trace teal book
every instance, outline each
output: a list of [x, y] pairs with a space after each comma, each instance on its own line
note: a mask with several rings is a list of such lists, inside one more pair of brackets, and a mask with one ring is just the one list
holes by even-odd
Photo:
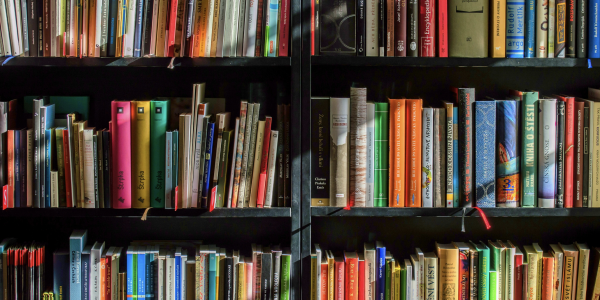
[[478, 296], [478, 300], [490, 300], [490, 250], [483, 242], [476, 243], [470, 242], [476, 249], [478, 253], [479, 261], [479, 269]]
[[522, 207], [537, 207], [537, 187], [538, 155], [538, 92], [522, 92], [522, 100], [523, 106], [522, 111], [523, 129], [522, 134], [521, 155], [522, 159], [521, 168]]
[[166, 149], [165, 145], [166, 141], [166, 134], [169, 112], [169, 100], [153, 100], [150, 104], [151, 119], [150, 120], [150, 156], [151, 162], [150, 171], [151, 175], [150, 180], [151, 180], [150, 199], [152, 199], [150, 203], [151, 207], [158, 208], [165, 208], [165, 153]]
[[216, 297], [216, 281], [217, 277], [216, 270], [217, 266], [216, 257], [216, 252], [214, 244], [209, 246], [210, 251], [209, 258], [208, 283], [209, 281], [208, 292], [208, 299], [206, 300], [217, 300]]
[[172, 199], [174, 199], [173, 202], [172, 208], [175, 208], [175, 205], [176, 201], [174, 195], [175, 197], [175, 190], [178, 185], [178, 173], [179, 159], [178, 155], [179, 151], [178, 149], [179, 141], [179, 136], [178, 131], [173, 131], [172, 136], [172, 180], [173, 194]]
[[[83, 120], [89, 120], [89, 112], [90, 96], [50, 96], [44, 105], [55, 104], [55, 111], [57, 115], [57, 119], [66, 119], [66, 114], [76, 112], [80, 114]], [[25, 96], [23, 106], [25, 114], [32, 114], [33, 110], [33, 99], [40, 98], [36, 96]], [[62, 126], [62, 123], [57, 125]]]
[[81, 270], [81, 253], [87, 241], [87, 230], [74, 230], [69, 239], [69, 249], [70, 255], [69, 259], [70, 263], [70, 282], [69, 289], [70, 299], [82, 299], [82, 282], [83, 276]]
[[389, 144], [388, 140], [389, 132], [389, 103], [382, 103], [375, 103], [375, 139], [374, 148], [375, 157], [374, 198], [374, 207], [388, 207], [389, 185]]

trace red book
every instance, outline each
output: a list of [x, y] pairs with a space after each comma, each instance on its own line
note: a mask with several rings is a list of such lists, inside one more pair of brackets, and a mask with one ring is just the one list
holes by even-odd
[[70, 161], [69, 142], [69, 138], [68, 131], [66, 130], [62, 133], [65, 135], [63, 139], [63, 152], [64, 160], [65, 178], [65, 182], [66, 192], [65, 190], [66, 198], [66, 207], [73, 207], [72, 198], [71, 184]]
[[359, 252], [358, 257], [358, 270], [359, 274], [358, 279], [358, 300], [365, 300], [365, 265], [364, 254]]
[[438, 30], [438, 57], [448, 57], [448, 19], [447, 0], [438, 0], [438, 16], [437, 14], [438, 20], [437, 26]]
[[263, 208], [266, 194], [267, 179], [267, 173], [268, 159], [269, 149], [272, 121], [272, 117], [266, 115], [265, 120], [265, 125], [263, 139], [263, 143], [261, 163], [259, 179], [258, 193], [257, 198], [257, 207]]
[[[256, 34], [255, 53], [255, 57], [260, 57], [264, 56], [264, 51], [262, 51], [264, 42], [263, 38], [263, 15], [266, 13], [263, 13], [264, 7], [262, 6], [264, 6], [263, 2], [269, 0], [257, 0], [258, 4], [257, 11], [257, 21]], [[270, 4], [268, 3], [268, 1], [266, 5]], [[314, 5], [313, 8], [314, 10]]]
[[[106, 266], [104, 270], [105, 272], [105, 277], [106, 281], [105, 285], [106, 289], [104, 290], [105, 292], [105, 300], [112, 300], [111, 297], [112, 296], [111, 289], [112, 288], [111, 283], [112, 273], [111, 275], [112, 263], [111, 263], [113, 252], [111, 256], [106, 255], [105, 261], [105, 266]], [[117, 300], [119, 299], [114, 299]]]
[[356, 252], [344, 252], [346, 267], [345, 265], [346, 276], [346, 280], [345, 284], [346, 288], [345, 290], [346, 300], [358, 300], [358, 289], [359, 265], [358, 256]]
[[279, 48], [278, 53], [280, 57], [287, 57], [289, 49], [289, 35], [290, 7], [290, 0], [282, 0], [280, 5], [280, 12], [281, 12], [279, 20]]
[[549, 253], [543, 253], [543, 270], [541, 296], [541, 300], [552, 300], [552, 297], [554, 289], [553, 281], [554, 279], [554, 257]]
[[574, 184], [573, 207], [582, 207], [583, 201], [583, 165], [584, 143], [585, 138], [584, 133], [585, 129], [584, 124], [584, 109], [585, 103], [581, 101], [575, 101], [575, 124], [574, 131], [575, 129], [574, 148], [574, 171], [573, 180]]
[[15, 183], [14, 172], [14, 130], [8, 130], [7, 135], [7, 160], [8, 168], [7, 166], [8, 184], [8, 195], [7, 208], [14, 208], [14, 187]]
[[406, 57], [406, 43], [407, 7], [406, 0], [395, 0], [394, 3], [395, 10], [394, 19], [394, 36], [395, 56], [402, 57]]
[[575, 109], [575, 102], [574, 97], [562, 96], [556, 96], [561, 101], [566, 102], [565, 123], [565, 172], [564, 176], [565, 184], [564, 188], [565, 192], [564, 199], [564, 208], [573, 208], [573, 181], [574, 159], [574, 152], [573, 145], [574, 147], [575, 121], [575, 117], [574, 113]]
[[[311, 55], [315, 55], [315, 7], [317, 0], [311, 0], [311, 18], [310, 29], [311, 33], [310, 42], [310, 47]], [[258, 32], [258, 25], [257, 27], [257, 34]], [[259, 10], [261, 6], [259, 4]]]
[[174, 57], [175, 53], [175, 42], [176, 24], [177, 16], [178, 0], [170, 0], [169, 6], [168, 27], [167, 34], [168, 32], [167, 39], [167, 57]]
[[436, 14], [435, 9], [435, 0], [424, 0], [419, 2], [419, 50], [418, 52], [420, 57], [434, 57], [436, 52], [435, 45], [435, 36], [436, 38], [435, 29], [435, 18]]
[[131, 106], [129, 101], [112, 101], [111, 106], [111, 118], [113, 122], [111, 136], [112, 166], [113, 174], [111, 186], [114, 186], [114, 192], [112, 200], [112, 208], [131, 208], [131, 146], [131, 129], [130, 125], [131, 121]]
[[321, 300], [327, 300], [328, 298], [328, 265], [326, 260], [323, 260], [320, 267], [321, 277], [321, 286], [320, 288]]
[[345, 300], [345, 266], [344, 259], [341, 257], [335, 257], [334, 261], [335, 271], [335, 283], [334, 300]]
[[21, 117], [21, 113], [19, 111], [18, 100], [14, 99], [8, 102], [7, 125], [7, 129], [12, 129], [16, 130], [19, 129], [18, 122], [17, 120]]
[[516, 247], [516, 253], [514, 259], [515, 277], [514, 300], [522, 300], [523, 292], [523, 268], [526, 266], [523, 266], [523, 254], [518, 247], [517, 249]]

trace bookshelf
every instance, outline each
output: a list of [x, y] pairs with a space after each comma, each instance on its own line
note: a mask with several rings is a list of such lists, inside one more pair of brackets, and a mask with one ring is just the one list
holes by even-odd
[[[0, 65], [4, 67], [22, 66], [37, 67], [145, 67], [168, 68], [171, 62], [172, 58], [168, 57], [150, 58], [82, 58], [38, 57], [16, 57], [12, 58], [0, 58]], [[268, 57], [248, 58], [244, 57], [224, 58], [200, 58], [178, 57], [173, 60], [173, 67], [260, 67], [290, 67], [292, 58], [288, 57]]]

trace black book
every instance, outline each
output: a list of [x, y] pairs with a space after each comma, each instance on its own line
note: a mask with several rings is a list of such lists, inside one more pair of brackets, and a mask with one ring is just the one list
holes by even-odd
[[419, 32], [418, 28], [419, 24], [419, 0], [409, 0], [408, 8], [407, 13], [407, 43], [408, 47], [406, 57], [418, 57], [418, 51], [419, 45], [418, 36]]
[[591, 183], [590, 170], [589, 147], [589, 133], [590, 121], [589, 114], [590, 116], [590, 111], [589, 107], [584, 107], [584, 125], [583, 138], [584, 144], [583, 149], [583, 159], [582, 166], [583, 164], [582, 197], [582, 207], [589, 207], [589, 187]]
[[103, 165], [104, 170], [103, 171], [103, 176], [104, 200], [103, 198], [104, 204], [104, 208], [111, 208], [110, 193], [110, 178], [111, 156], [110, 158], [111, 152], [111, 145], [110, 132], [105, 130], [106, 131], [102, 131], [103, 159], [104, 160]]
[[108, 0], [109, 5], [108, 16], [108, 23], [107, 56], [110, 57], [116, 57], [116, 44], [117, 20], [119, 8], [118, 5], [118, 0]]
[[329, 98], [313, 97], [311, 100], [311, 186], [311, 206], [329, 206], [329, 180], [330, 134], [330, 103]]
[[284, 110], [284, 105], [280, 103], [277, 107], [277, 130], [279, 133], [278, 139], [277, 154], [276, 172], [277, 176], [277, 201], [272, 203], [272, 207], [284, 207], [284, 181], [284, 144], [284, 116], [283, 118]]
[[38, 17], [37, 12], [37, 7], [36, 3], [40, 0], [27, 0], [28, 7], [33, 9], [28, 9], [27, 16], [28, 37], [29, 47], [29, 57], [38, 57], [38, 50], [37, 52], [38, 44], [37, 18]]
[[366, 56], [366, 0], [358, 0], [357, 2], [356, 15], [357, 13], [356, 20], [356, 50], [357, 56]]
[[90, 293], [89, 294], [90, 289], [89, 285], [90, 281], [89, 275], [90, 276], [91, 255], [91, 251], [92, 245], [86, 245], [81, 253], [81, 274], [82, 278], [81, 285], [81, 300], [91, 300]]
[[[44, 57], [43, 40], [43, 22], [44, 0], [36, 0], [35, 5], [35, 11], [37, 26], [33, 27], [37, 29], [37, 57]], [[70, 9], [70, 5], [66, 5], [67, 9], [66, 12], [68, 17]], [[66, 25], [69, 25], [69, 18], [66, 18]]]
[[458, 146], [459, 160], [459, 207], [472, 207], [474, 198], [473, 181], [473, 142], [473, 126], [474, 116], [473, 105], [475, 98], [475, 90], [472, 88], [457, 88], [458, 117], [458, 130], [459, 142]]
[[556, 207], [560, 208], [564, 207], [564, 166], [565, 162], [564, 158], [565, 142], [565, 117], [566, 103], [563, 101], [557, 100], [557, 126], [556, 130], [557, 134], [556, 148], [556, 158], [557, 162], [556, 167]]
[[284, 107], [284, 156], [285, 160], [284, 169], [285, 174], [284, 187], [284, 200], [283, 207], [291, 207], [291, 149], [290, 144], [291, 140], [290, 135], [290, 104], [286, 104]]
[[151, 39], [153, 8], [154, 4], [154, 0], [144, 0], [144, 4], [142, 24], [142, 30], [141, 57], [143, 57], [150, 54], [150, 49]]
[[576, 35], [577, 40], [576, 57], [579, 58], [587, 58], [587, 28], [588, 24], [587, 17], [587, 11], [588, 7], [586, 1], [587, 0], [577, 0], [577, 17], [576, 28], [577, 32]]
[[[185, 57], [192, 57], [191, 52], [193, 45], [192, 46], [193, 24], [194, 14], [195, 10], [194, 5], [194, 0], [188, 0], [187, 2], [186, 15], [185, 22], [183, 30], [183, 38], [184, 42], [182, 42], [182, 50]], [[243, 24], [244, 22], [240, 20], [240, 24]], [[212, 29], [212, 24], [208, 27]], [[155, 0], [153, 1], [159, 1]], [[217, 15], [218, 18], [218, 14]]]
[[566, 18], [566, 29], [565, 27], [566, 35], [566, 39], [565, 46], [566, 50], [565, 53], [565, 57], [570, 58], [574, 58], [576, 55], [577, 40], [576, 35], [577, 28], [576, 30], [577, 9], [575, 1], [567, 1], [567, 8], [568, 10]]
[[379, 53], [378, 53], [380, 57], [385, 57], [386, 51], [386, 22], [385, 18], [386, 14], [386, 1], [384, 0], [378, 0], [379, 13], [378, 24], [378, 39]]
[[93, 151], [94, 173], [94, 184], [95, 204], [95, 208], [99, 208], [100, 199], [99, 196], [99, 173], [98, 166], [99, 168], [98, 160], [97, 143], [98, 136], [94, 134], [93, 139], [93, 147], [92, 151]]
[[264, 247], [261, 256], [261, 280], [260, 284], [261, 292], [260, 290], [261, 295], [260, 296], [261, 300], [274, 300], [270, 297], [272, 296], [271, 292], [272, 286], [272, 254], [270, 248]]
[[234, 297], [233, 292], [234, 272], [233, 257], [229, 256], [225, 258], [225, 271], [224, 269], [225, 275], [225, 300], [235, 300]]
[[320, 0], [320, 50], [319, 55], [356, 55], [356, 2], [352, 0]]

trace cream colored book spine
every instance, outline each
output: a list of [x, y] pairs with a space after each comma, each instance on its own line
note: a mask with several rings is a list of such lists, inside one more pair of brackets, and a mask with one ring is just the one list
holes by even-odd
[[349, 196], [349, 188], [348, 184], [349, 166], [348, 162], [349, 148], [348, 138], [349, 124], [349, 106], [350, 98], [330, 98], [330, 132], [331, 136], [330, 147], [330, 176], [331, 180], [330, 193], [330, 203], [338, 207], [344, 207], [348, 204]]
[[94, 128], [86, 128], [83, 132], [83, 148], [84, 188], [84, 208], [96, 208], [95, 199], [94, 163], [93, 144]]
[[257, 204], [258, 190], [262, 154], [264, 139], [264, 135], [265, 121], [259, 121], [257, 129], [256, 142], [253, 167], [250, 196], [249, 207], [256, 207]]
[[576, 292], [576, 296], [575, 300], [585, 300], [587, 299], [586, 295], [589, 269], [590, 253], [590, 248], [585, 244], [576, 243], [575, 245], [579, 251], [579, 262], [577, 279]]
[[267, 190], [265, 200], [264, 207], [267, 208], [272, 206], [273, 194], [274, 185], [275, 179], [276, 161], [277, 145], [278, 145], [277, 141], [279, 136], [278, 131], [272, 130], [270, 139], [269, 152], [267, 172], [268, 176], [267, 185]]
[[56, 208], [54, 207], [59, 207], [58, 198], [58, 171], [51, 171], [51, 207]]

